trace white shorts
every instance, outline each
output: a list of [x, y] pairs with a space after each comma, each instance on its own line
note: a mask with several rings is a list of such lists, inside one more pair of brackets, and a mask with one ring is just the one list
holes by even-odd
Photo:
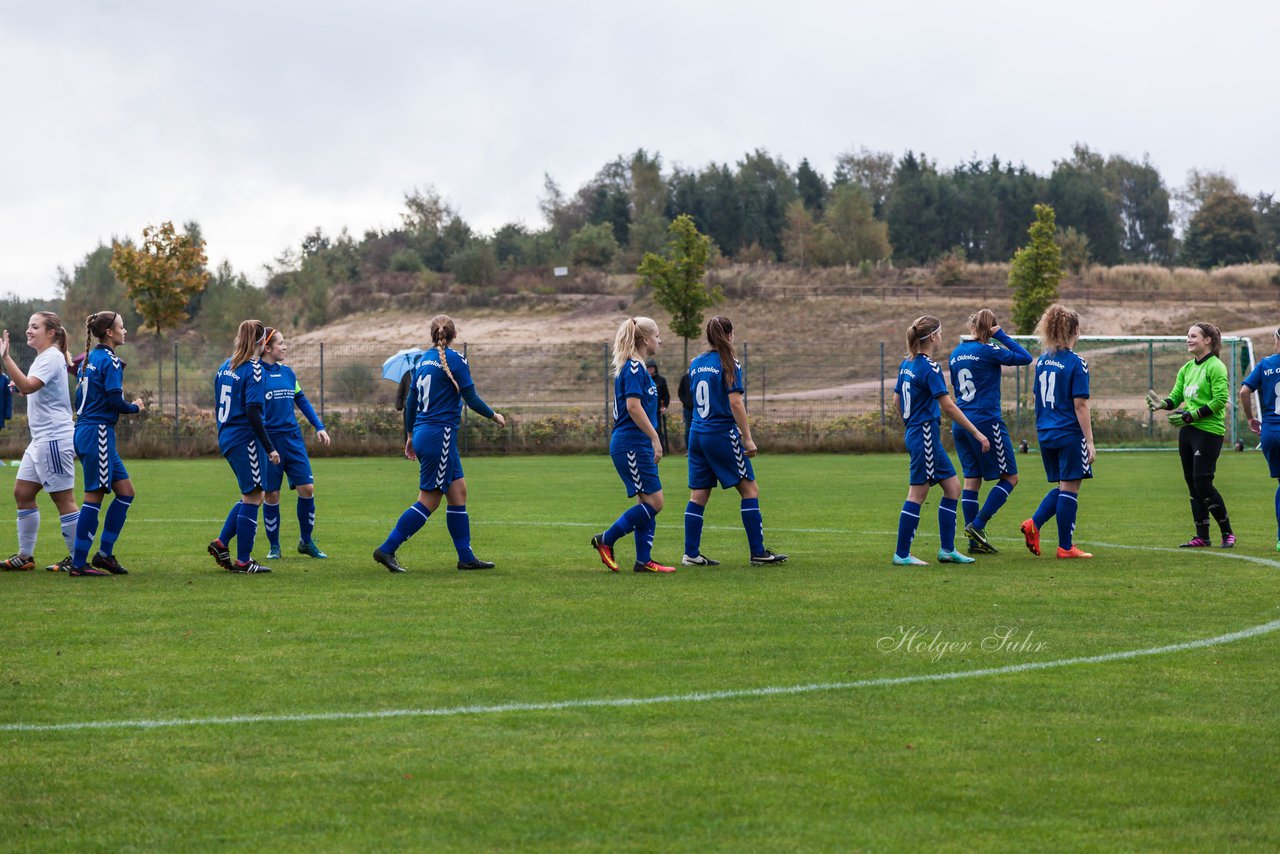
[[46, 491], [51, 493], [74, 489], [75, 483], [75, 453], [73, 437], [62, 439], [33, 441], [24, 452], [16, 478], [25, 481], [39, 483]]

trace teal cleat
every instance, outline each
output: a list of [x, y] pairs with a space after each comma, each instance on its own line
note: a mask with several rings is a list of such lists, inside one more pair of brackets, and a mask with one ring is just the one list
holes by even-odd
[[941, 563], [972, 564], [976, 562], [974, 558], [965, 555], [956, 550], [948, 551], [940, 549], [937, 556], [937, 560]]
[[280, 559], [282, 556], [280, 546], [277, 544], [271, 544], [265, 558], [271, 560]]
[[299, 553], [315, 559], [327, 559], [328, 556], [321, 550], [315, 541], [312, 539], [305, 541], [299, 541], [298, 548]]
[[895, 554], [892, 559], [893, 566], [925, 566], [929, 565], [927, 562], [915, 557], [912, 554], [905, 557], [900, 557]]

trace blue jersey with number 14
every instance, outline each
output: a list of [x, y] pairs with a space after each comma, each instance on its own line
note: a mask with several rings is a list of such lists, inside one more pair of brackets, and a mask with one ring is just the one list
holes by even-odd
[[1068, 348], [1043, 353], [1036, 362], [1034, 388], [1036, 422], [1039, 443], [1043, 446], [1057, 448], [1079, 441], [1084, 436], [1075, 411], [1075, 399], [1090, 397], [1088, 363]]
[[729, 393], [744, 394], [744, 387], [741, 366], [735, 361], [731, 381], [727, 386], [721, 360], [717, 351], [709, 351], [696, 357], [691, 363], [689, 369], [690, 388], [695, 401], [691, 431], [698, 433], [713, 433], [732, 427], [736, 424], [729, 401]]
[[1261, 422], [1269, 428], [1280, 428], [1280, 354], [1275, 354], [1260, 360], [1247, 378], [1243, 381], [1243, 385], [1257, 393], [1261, 414]]
[[922, 354], [902, 361], [893, 392], [898, 396], [901, 415], [907, 428], [940, 420], [941, 412], [937, 399], [949, 393], [938, 363], [926, 355]]

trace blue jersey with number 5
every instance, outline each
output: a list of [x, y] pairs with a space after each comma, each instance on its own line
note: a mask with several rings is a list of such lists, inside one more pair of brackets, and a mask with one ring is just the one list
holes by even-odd
[[922, 354], [902, 361], [893, 392], [898, 396], [901, 415], [907, 428], [939, 420], [941, 416], [938, 398], [949, 393], [938, 363], [926, 355]]
[[1270, 428], [1280, 427], [1280, 354], [1274, 354], [1261, 360], [1242, 384], [1257, 393], [1261, 414], [1261, 422]]
[[440, 349], [427, 350], [416, 366], [405, 402], [406, 411], [417, 412], [413, 423], [414, 429], [425, 426], [438, 427], [454, 427], [459, 426], [463, 404], [461, 393], [474, 385], [466, 358], [456, 350], [446, 348], [444, 352], [447, 365], [453, 379], [446, 373], [440, 359]]
[[744, 394], [744, 386], [740, 363], [734, 362], [732, 379], [727, 386], [720, 356], [716, 351], [708, 351], [693, 359], [689, 368], [690, 389], [694, 399], [693, 417], [691, 431], [698, 433], [716, 433], [735, 426], [735, 421], [729, 401], [729, 393]]
[[951, 352], [949, 362], [952, 383], [958, 407], [974, 423], [990, 421], [1001, 417], [1001, 387], [1002, 367], [1027, 365], [1032, 362], [1032, 355], [1002, 330], [993, 335], [1004, 347], [992, 342], [985, 343], [975, 340], [964, 341]]
[[1075, 412], [1075, 399], [1090, 397], [1088, 363], [1068, 348], [1043, 353], [1036, 362], [1034, 388], [1035, 408], [1038, 439], [1041, 445], [1049, 447], [1063, 447], [1079, 441], [1084, 436]]
[[224, 448], [246, 444], [255, 437], [247, 415], [249, 405], [264, 406], [265, 401], [261, 363], [251, 359], [232, 371], [230, 359], [226, 359], [215, 375], [215, 410], [220, 447]]

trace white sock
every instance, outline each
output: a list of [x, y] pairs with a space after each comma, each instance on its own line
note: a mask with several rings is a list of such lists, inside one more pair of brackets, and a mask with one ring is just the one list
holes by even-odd
[[18, 509], [17, 525], [18, 535], [18, 549], [20, 555], [33, 556], [37, 540], [40, 524], [40, 513], [38, 508]]
[[74, 551], [76, 533], [80, 512], [77, 510], [68, 514], [60, 516], [60, 524], [61, 532], [68, 549], [68, 554], [73, 553]]

